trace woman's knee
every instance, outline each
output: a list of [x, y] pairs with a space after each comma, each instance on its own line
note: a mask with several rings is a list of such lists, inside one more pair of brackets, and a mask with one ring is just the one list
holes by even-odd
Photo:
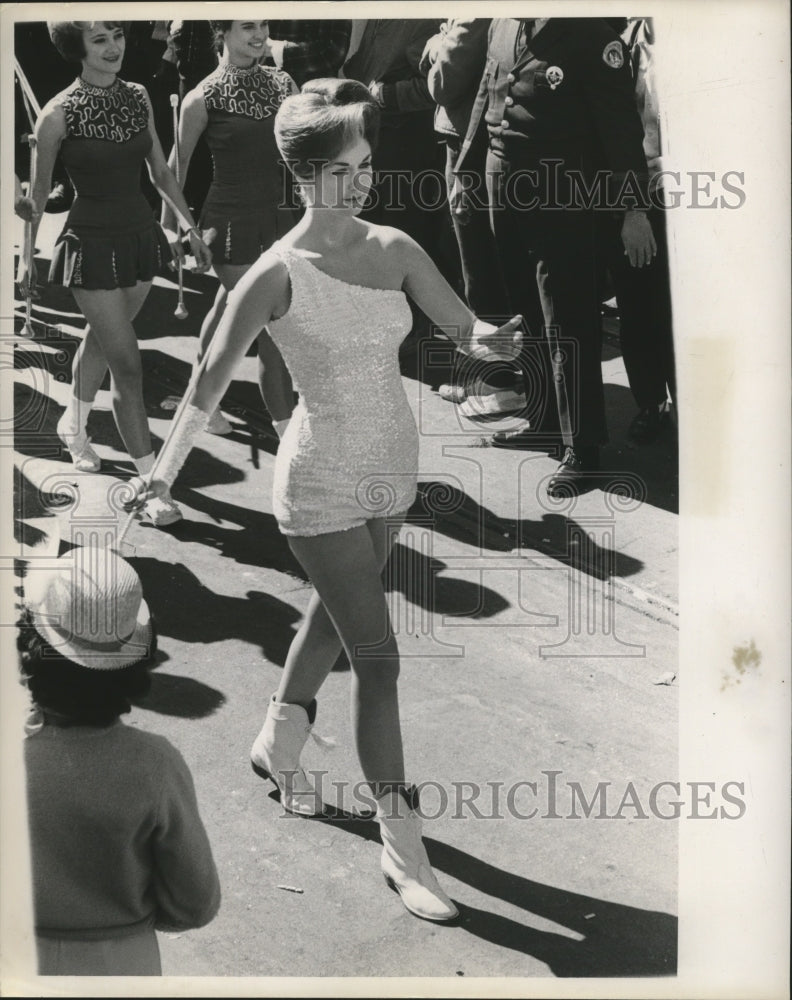
[[351, 658], [351, 664], [361, 685], [381, 686], [390, 684], [395, 685], [398, 679], [400, 671], [400, 663], [398, 649], [394, 638], [390, 636], [379, 642], [357, 645], [352, 652]]
[[310, 631], [313, 636], [323, 641], [334, 640], [338, 642], [340, 641], [335, 627], [326, 610], [322, 605], [312, 608], [310, 608], [301, 626], [301, 631], [306, 632]]
[[142, 383], [142, 365], [140, 357], [135, 358], [114, 359], [110, 366], [111, 373], [114, 385], [122, 393], [137, 391]]

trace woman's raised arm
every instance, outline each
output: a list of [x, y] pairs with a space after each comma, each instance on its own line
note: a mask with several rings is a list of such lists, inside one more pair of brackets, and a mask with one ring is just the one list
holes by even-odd
[[404, 274], [403, 289], [439, 329], [455, 343], [458, 349], [464, 353], [479, 357], [484, 361], [510, 361], [518, 356], [522, 341], [522, 316], [516, 316], [500, 327], [479, 320], [457, 295], [429, 256], [414, 239], [397, 230], [392, 230], [392, 249], [399, 255]]
[[231, 381], [238, 364], [263, 326], [272, 319], [283, 314], [289, 306], [289, 281], [287, 268], [276, 255], [265, 253], [243, 277], [229, 295], [225, 311], [201, 364], [193, 378], [182, 406], [177, 413], [174, 425], [149, 477], [132, 479], [129, 484], [133, 492], [132, 506], [137, 506], [155, 496], [167, 496], [200, 433], [205, 429], [209, 416], [219, 404]]
[[239, 363], [265, 324], [288, 308], [289, 290], [288, 271], [282, 261], [274, 254], [265, 253], [240, 280], [229, 294], [225, 311], [209, 346], [195, 388], [192, 404], [210, 415], [219, 403], [228, 386]]

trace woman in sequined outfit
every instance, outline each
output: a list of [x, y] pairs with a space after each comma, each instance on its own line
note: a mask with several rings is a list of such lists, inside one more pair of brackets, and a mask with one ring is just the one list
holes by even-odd
[[[53, 252], [48, 281], [69, 287], [88, 324], [73, 364], [72, 396], [56, 430], [80, 472], [98, 471], [101, 463], [86, 434], [87, 417], [109, 367], [111, 373], [113, 414], [123, 442], [140, 475], [145, 475], [152, 469], [154, 458], [143, 398], [141, 359], [133, 322], [148, 294], [154, 276], [172, 259], [172, 250], [140, 188], [140, 171], [145, 159], [153, 182], [163, 199], [170, 200], [188, 229], [191, 248], [200, 271], [209, 269], [212, 254], [201, 239], [176, 180], [166, 162], [154, 128], [151, 104], [145, 88], [118, 78], [125, 50], [125, 34], [121, 22], [48, 22], [51, 39], [63, 58], [81, 66], [80, 75], [44, 107], [36, 124], [36, 170], [32, 197], [39, 214], [47, 201], [55, 159], [59, 151], [77, 195]], [[157, 527], [172, 523], [182, 516], [176, 504], [166, 495], [146, 506], [146, 513]], [[19, 282], [25, 293], [37, 277], [26, 268], [30, 243], [26, 240], [20, 259]], [[29, 238], [34, 244], [38, 223], [34, 220]]]
[[365, 86], [352, 80], [325, 79], [307, 82], [301, 93], [285, 99], [275, 121], [278, 145], [301, 190], [307, 208], [301, 221], [255, 263], [231, 294], [203, 370], [166, 445], [151, 492], [168, 489], [263, 322], [285, 359], [301, 394], [296, 408], [270, 405], [281, 440], [275, 464], [272, 506], [280, 528], [315, 589], [300, 629], [289, 650], [280, 683], [250, 754], [255, 772], [276, 782], [285, 809], [305, 816], [322, 813], [321, 795], [300, 766], [300, 755], [314, 722], [317, 694], [344, 646], [351, 665], [351, 710], [358, 758], [375, 803], [383, 842], [381, 869], [410, 912], [427, 920], [448, 921], [458, 912], [435, 879], [422, 841], [416, 788], [406, 783], [398, 698], [399, 653], [381, 575], [400, 524], [417, 495], [418, 433], [399, 369], [399, 346], [412, 326], [408, 295], [466, 352], [487, 361], [513, 360], [520, 348], [520, 316], [498, 329], [477, 319], [456, 295], [425, 251], [404, 232], [359, 219], [371, 188], [380, 110]]
[[[281, 164], [273, 129], [275, 114], [285, 98], [299, 89], [290, 76], [283, 71], [259, 65], [259, 60], [267, 55], [268, 21], [212, 21], [220, 54], [218, 67], [185, 96], [180, 116], [178, 149], [181, 183], [185, 183], [189, 164], [199, 138], [204, 135], [212, 155], [214, 175], [204, 204], [200, 224], [208, 240], [212, 232], [213, 265], [220, 284], [214, 304], [205, 318], [200, 332], [197, 365], [201, 361], [225, 307], [227, 295], [258, 257], [297, 222], [296, 213], [287, 205], [286, 173]], [[269, 338], [259, 338], [260, 382], [265, 368], [279, 367], [283, 378], [288, 381], [288, 375], [277, 354], [268, 353]], [[207, 429], [212, 433], [228, 434], [232, 427], [218, 409], [212, 415]], [[167, 205], [163, 206], [162, 225], [172, 229], [173, 211]], [[176, 167], [176, 146], [168, 163]]]

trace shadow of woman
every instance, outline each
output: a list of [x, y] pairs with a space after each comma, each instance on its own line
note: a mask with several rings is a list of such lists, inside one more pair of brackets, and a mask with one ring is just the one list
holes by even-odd
[[465, 493], [442, 481], [421, 481], [419, 485], [419, 494], [407, 520], [423, 524], [429, 518], [432, 530], [452, 539], [490, 551], [512, 552], [516, 549], [532, 550], [556, 558], [574, 568], [600, 579], [631, 576], [641, 571], [644, 565], [640, 560], [615, 549], [600, 545], [592, 538], [590, 529], [562, 513], [546, 513], [539, 519], [512, 520], [500, 517]]
[[211, 498], [188, 488], [194, 484], [186, 474], [179, 479], [174, 496], [188, 504], [191, 508], [220, 521], [240, 526], [236, 528], [186, 519], [178, 524], [180, 540], [194, 542], [216, 549], [224, 557], [241, 564], [273, 569], [306, 580], [304, 572], [292, 554], [285, 537], [279, 531], [274, 516], [266, 511], [244, 507], [215, 498]]
[[264, 658], [275, 664], [282, 665], [295, 633], [294, 626], [301, 616], [292, 606], [271, 595], [257, 591], [248, 591], [244, 598], [218, 594], [206, 586], [185, 565], [167, 563], [151, 557], [130, 557], [129, 561], [140, 576], [147, 601], [156, 617], [158, 633], [187, 643], [205, 644], [235, 639], [260, 648]]
[[166, 715], [189, 719], [205, 718], [213, 714], [225, 704], [226, 698], [222, 692], [195, 679], [162, 672], [156, 669], [151, 675], [151, 688], [146, 696], [132, 701], [136, 707]]
[[[265, 567], [294, 576], [307, 583], [308, 578], [289, 548], [287, 540], [279, 531], [273, 515], [191, 492], [184, 500], [193, 508], [225, 522], [237, 523], [242, 530], [207, 523], [189, 521], [181, 522], [177, 527], [179, 540], [196, 542], [214, 547], [225, 557], [243, 564]], [[402, 593], [408, 601], [432, 613], [460, 617], [490, 617], [509, 607], [509, 602], [498, 592], [467, 580], [440, 577], [445, 564], [396, 541], [384, 575], [386, 590]]]
[[672, 975], [676, 973], [678, 924], [677, 917], [658, 911], [646, 910], [572, 892], [534, 881], [496, 867], [450, 845], [425, 838], [432, 865], [478, 890], [568, 929], [580, 938], [539, 930], [497, 914], [467, 906], [462, 909], [461, 925], [470, 933], [485, 940], [528, 954], [546, 963], [557, 976], [607, 977]]
[[[455, 900], [461, 915], [452, 923], [484, 941], [520, 952], [545, 963], [557, 977], [639, 977], [675, 975], [677, 969], [678, 919], [661, 911], [646, 910], [576, 893], [531, 880], [497, 867], [451, 845], [423, 837], [432, 867], [478, 891], [568, 929], [571, 934], [541, 930], [526, 923]], [[378, 825], [374, 819], [354, 815], [351, 811], [328, 807], [326, 815], [313, 820], [375, 843], [379, 842]]]
[[497, 591], [465, 579], [440, 577], [446, 564], [419, 551], [396, 542], [393, 548], [385, 572], [386, 591], [401, 593], [407, 601], [431, 613], [452, 617], [487, 618], [498, 614], [511, 606], [510, 602]]

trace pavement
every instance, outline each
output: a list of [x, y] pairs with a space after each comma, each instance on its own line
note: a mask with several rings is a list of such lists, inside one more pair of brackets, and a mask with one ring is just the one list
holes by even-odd
[[[421, 434], [420, 495], [398, 539], [386, 576], [401, 656], [400, 699], [409, 778], [424, 785], [425, 836], [432, 864], [462, 913], [455, 926], [437, 926], [410, 916], [380, 878], [376, 823], [350, 817], [362, 779], [350, 740], [348, 663], [341, 657], [321, 692], [316, 730], [338, 741], [334, 750], [308, 744], [303, 763], [320, 773], [325, 798], [335, 809], [327, 820], [307, 820], [283, 814], [271, 785], [254, 775], [247, 756], [311, 592], [271, 514], [271, 489], [276, 439], [257, 393], [255, 357], [245, 358], [222, 405], [235, 430], [229, 437], [202, 436], [174, 490], [185, 520], [164, 531], [125, 517], [118, 485], [132, 474], [103, 390], [87, 428], [104, 465], [97, 475], [77, 475], [55, 437], [55, 425], [69, 393], [70, 359], [84, 324], [68, 291], [48, 288], [34, 308], [36, 339], [13, 338], [16, 399], [14, 555], [29, 556], [30, 546], [98, 539], [119, 546], [140, 573], [159, 630], [160, 647], [150, 695], [135, 707], [127, 722], [169, 737], [190, 764], [224, 889], [221, 912], [204, 930], [159, 935], [165, 975], [215, 977], [606, 977], [674, 975], [677, 955], [677, 825], [662, 818], [652, 790], [677, 776], [677, 450], [670, 436], [642, 449], [627, 446], [626, 429], [635, 411], [619, 351], [617, 320], [607, 319], [603, 363], [611, 443], [602, 451], [604, 473], [592, 490], [577, 498], [552, 502], [543, 489], [558, 460], [546, 452], [486, 448], [488, 434], [515, 421], [472, 422], [437, 395], [451, 352], [435, 340], [404, 361], [404, 382]], [[138, 319], [147, 410], [156, 448], [166, 438], [173, 413], [170, 400], [183, 392], [214, 281], [185, 277], [186, 320], [175, 319], [175, 282], [158, 279]], [[38, 239], [44, 259], [64, 219], [47, 215]]]

